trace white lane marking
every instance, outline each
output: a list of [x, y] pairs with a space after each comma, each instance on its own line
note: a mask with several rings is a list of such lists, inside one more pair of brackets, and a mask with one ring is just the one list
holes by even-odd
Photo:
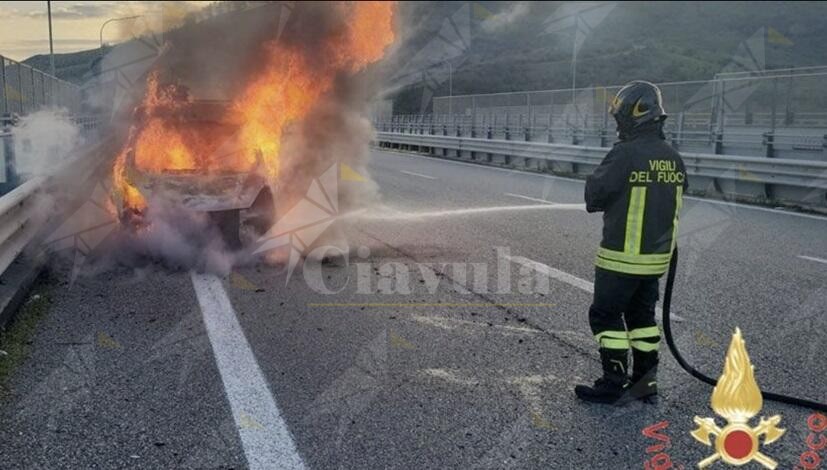
[[[480, 169], [490, 170], [535, 177], [554, 179], [583, 184], [585, 181], [580, 179], [535, 173], [503, 168], [499, 168], [485, 165], [437, 158], [390, 151], [384, 149], [378, 152], [393, 154], [400, 157], [411, 157], [425, 159], [432, 162], [437, 162], [468, 166]], [[743, 209], [767, 212], [822, 221], [827, 221], [827, 216], [794, 212], [778, 209], [754, 206], [725, 201], [720, 201], [690, 196], [684, 196], [685, 199], [696, 201], [702, 203], [729, 206]]]
[[594, 283], [565, 272], [551, 267], [547, 265], [521, 256], [503, 255], [503, 257], [515, 263], [536, 271], [549, 277], [563, 282], [590, 293], [594, 293], [593, 284]]
[[284, 421], [237, 319], [235, 312], [219, 278], [213, 275], [190, 273], [215, 359], [234, 418], [248, 464], [250, 469], [304, 469], [305, 465], [297, 450], [291, 434]]
[[683, 196], [687, 199], [703, 203], [720, 205], [734, 207], [737, 209], [746, 209], [786, 215], [823, 221], [827, 221], [827, 217], [813, 214], [809, 214], [794, 212], [778, 209], [760, 207], [724, 201], [711, 200], [692, 196]]
[[[537, 198], [511, 193], [504, 193], [505, 196], [527, 200], [535, 202], [538, 202], [549, 205], [561, 205], [555, 202]], [[585, 203], [575, 204], [585, 211]]]
[[401, 173], [406, 174], [412, 176], [428, 179], [433, 180], [439, 179], [438, 178], [431, 176], [419, 173], [401, 170], [400, 171]]
[[827, 259], [825, 259], [814, 257], [804, 255], [800, 255], [797, 257], [803, 259], [826, 264], [827, 264]]
[[516, 174], [528, 176], [532, 176], [544, 178], [555, 179], [572, 182], [582, 182], [582, 181], [572, 178], [537, 173], [525, 172], [515, 169], [501, 168], [482, 164], [443, 159], [394, 151], [385, 149], [379, 150], [375, 149], [375, 151], [389, 154], [400, 157], [409, 157], [418, 158], [433, 162], [440, 162], [472, 167], [475, 168], [503, 172], [511, 174]]
[[[515, 263], [536, 271], [549, 277], [563, 282], [578, 288], [588, 293], [594, 293], [593, 283], [563, 271], [551, 267], [547, 265], [524, 257], [508, 255], [503, 255], [503, 257]], [[675, 321], [680, 322], [686, 319], [672, 312], [669, 316]], [[658, 319], [662, 320], [662, 311], [661, 307], [656, 307], [656, 314]]]

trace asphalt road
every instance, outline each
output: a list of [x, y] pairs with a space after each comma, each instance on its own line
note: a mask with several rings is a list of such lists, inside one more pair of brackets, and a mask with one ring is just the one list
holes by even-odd
[[[31, 355], [10, 378], [11, 395], [0, 402], [0, 468], [642, 468], [655, 441], [641, 430], [666, 420], [671, 462], [689, 468], [715, 451], [691, 438], [694, 416], [711, 417], [710, 388], [682, 371], [667, 353], [660, 374], [661, 397], [656, 404], [633, 404], [620, 408], [582, 404], [573, 398], [573, 384], [592, 379], [600, 369], [586, 319], [601, 219], [582, 210], [582, 182], [404, 154], [374, 151], [369, 170], [384, 204], [352, 217], [347, 232], [349, 255], [297, 268], [289, 280], [283, 270], [260, 263], [238, 268], [224, 278], [147, 264], [139, 269], [121, 266], [94, 273], [87, 270], [70, 283], [70, 264], [60, 262], [35, 291], [52, 302], [31, 344]], [[673, 308], [682, 320], [674, 324], [678, 346], [692, 364], [717, 378], [734, 327], [742, 328], [759, 385], [770, 390], [827, 402], [825, 351], [827, 288], [827, 218], [691, 199], [685, 201], [679, 242], [681, 258]], [[808, 410], [765, 401], [762, 415], [781, 414], [785, 436], [761, 450], [791, 469], [806, 449]]]

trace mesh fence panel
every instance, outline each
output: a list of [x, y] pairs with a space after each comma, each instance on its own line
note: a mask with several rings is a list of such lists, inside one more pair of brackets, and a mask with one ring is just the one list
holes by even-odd
[[29, 67], [21, 65], [21, 80], [20, 84], [22, 99], [21, 97], [23, 112], [25, 113], [29, 113], [35, 110], [33, 87], [33, 70]]
[[[665, 107], [670, 118], [667, 122], [667, 130], [679, 128], [688, 132], [711, 132], [718, 126], [762, 128], [769, 131], [781, 127], [827, 128], [827, 72], [822, 69], [814, 72], [797, 71], [774, 75], [766, 70], [755, 76], [735, 75], [708, 81], [692, 81], [660, 84]], [[533, 127], [572, 128], [589, 130], [614, 129], [614, 122], [607, 113], [610, 101], [621, 86], [572, 89], [438, 97], [433, 99], [433, 110], [435, 115], [475, 116], [478, 122], [514, 123], [518, 121]]]
[[80, 113], [82, 104], [80, 87], [61, 80], [45, 73], [1, 56], [0, 57], [2, 64], [0, 71], [0, 113], [14, 113], [22, 115], [45, 108], [57, 106], [66, 108], [73, 113]]
[[5, 72], [6, 80], [5, 94], [8, 105], [8, 112], [22, 113], [22, 97], [20, 85], [20, 66], [16, 63], [6, 60]]
[[5, 58], [0, 57], [0, 113], [8, 113], [8, 102], [6, 96], [6, 92], [7, 88], [6, 83], [6, 68], [7, 62]]

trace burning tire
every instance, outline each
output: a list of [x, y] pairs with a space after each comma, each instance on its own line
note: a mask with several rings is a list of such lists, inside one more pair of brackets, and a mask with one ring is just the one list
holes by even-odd
[[276, 218], [276, 211], [273, 194], [268, 188], [264, 188], [259, 194], [249, 208], [239, 211], [240, 218], [237, 233], [238, 234], [239, 246], [250, 246], [258, 241], [274, 225]]
[[209, 215], [212, 222], [218, 229], [227, 247], [231, 249], [239, 249], [253, 245], [273, 226], [275, 219], [275, 208], [273, 196], [270, 190], [265, 187], [259, 194], [249, 208], [210, 212]]

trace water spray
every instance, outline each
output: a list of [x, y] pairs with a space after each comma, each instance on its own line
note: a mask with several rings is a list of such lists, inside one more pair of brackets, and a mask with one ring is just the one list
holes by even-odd
[[544, 204], [501, 206], [441, 210], [437, 211], [411, 212], [406, 212], [388, 208], [372, 213], [366, 213], [366, 209], [349, 212], [340, 217], [357, 217], [361, 219], [391, 221], [398, 221], [417, 220], [429, 218], [454, 217], [501, 212], [513, 212], [537, 210], [562, 210], [585, 211], [585, 204]]

